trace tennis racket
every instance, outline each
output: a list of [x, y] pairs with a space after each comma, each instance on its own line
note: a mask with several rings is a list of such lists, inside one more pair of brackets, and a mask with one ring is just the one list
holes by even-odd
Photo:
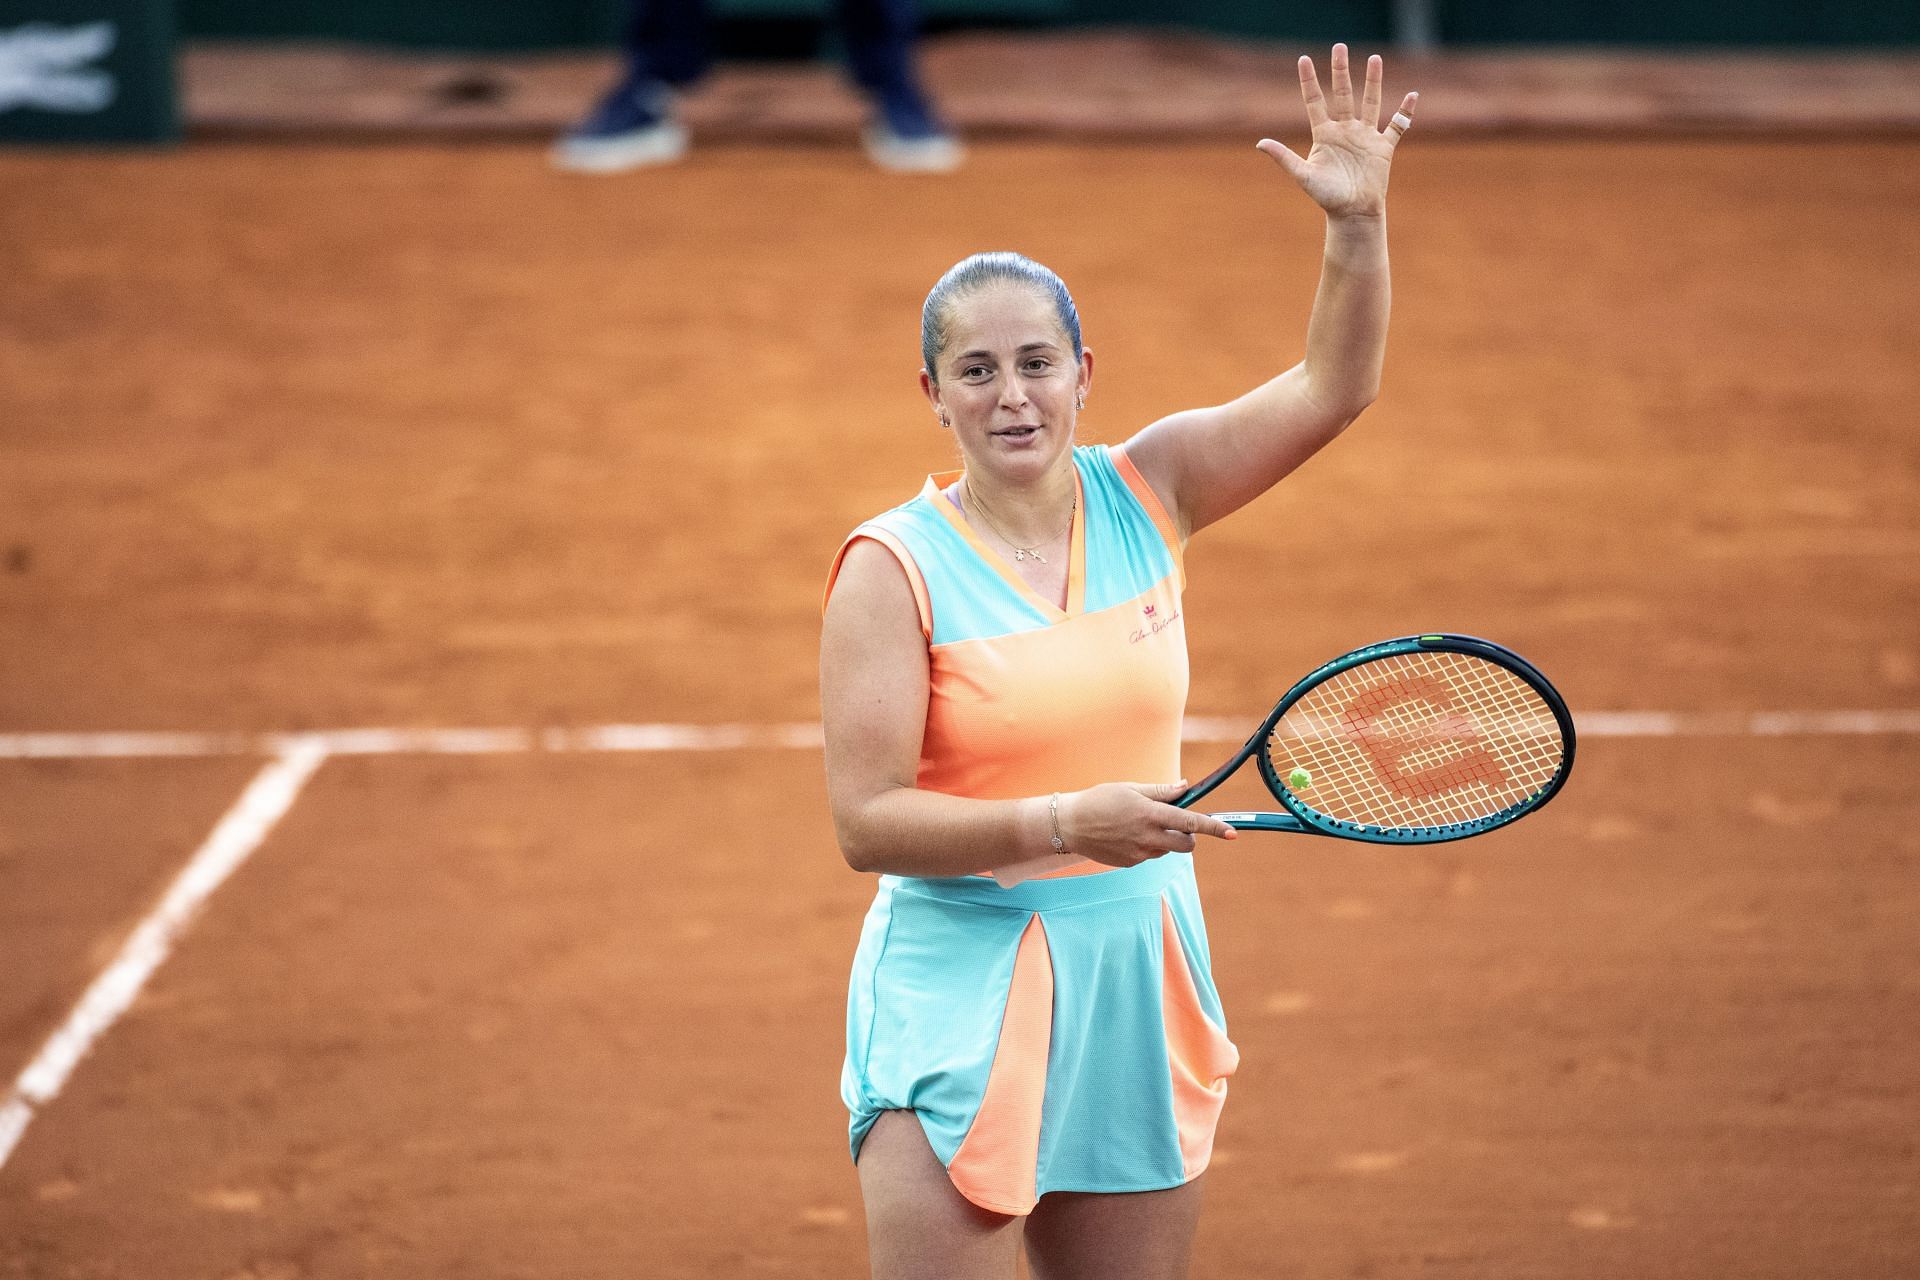
[[[1314, 834], [1373, 843], [1426, 845], [1490, 832], [1541, 808], [1562, 788], [1573, 763], [1576, 731], [1563, 699], [1541, 673], [1517, 654], [1497, 644], [1463, 635], [1427, 634], [1369, 645], [1332, 660], [1293, 685], [1234, 756], [1172, 803], [1190, 808], [1252, 759], [1281, 811], [1216, 812], [1213, 816], [1240, 830]], [[1051, 855], [994, 872], [1004, 886], [1077, 860], [1069, 855]]]

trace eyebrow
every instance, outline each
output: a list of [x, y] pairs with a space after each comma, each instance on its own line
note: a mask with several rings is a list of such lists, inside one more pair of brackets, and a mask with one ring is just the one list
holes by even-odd
[[[1017, 354], [1037, 350], [1058, 350], [1058, 345], [1047, 341], [1038, 341], [1024, 344], [1016, 349]], [[987, 357], [991, 357], [993, 353], [985, 350], [977, 349], [961, 353], [954, 358], [960, 360], [966, 360]]]

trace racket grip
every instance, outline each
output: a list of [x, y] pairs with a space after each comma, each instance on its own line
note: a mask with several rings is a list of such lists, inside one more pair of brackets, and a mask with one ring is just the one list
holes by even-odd
[[1217, 812], [1209, 815], [1239, 830], [1296, 833], [1304, 832], [1307, 828], [1298, 818], [1288, 813], [1266, 811], [1248, 812]]
[[1002, 888], [1011, 888], [1034, 876], [1076, 864], [1084, 860], [1078, 855], [1067, 853], [1052, 853], [993, 870], [993, 877]]

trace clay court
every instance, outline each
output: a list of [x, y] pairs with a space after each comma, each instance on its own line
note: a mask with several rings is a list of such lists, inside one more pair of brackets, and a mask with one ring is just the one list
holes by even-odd
[[[956, 177], [907, 181], [871, 172], [851, 145], [715, 146], [666, 171], [597, 183], [550, 173], [533, 143], [201, 143], [174, 153], [0, 153], [0, 743], [0, 1060], [9, 1087], [251, 786], [285, 799], [140, 993], [27, 1123], [0, 1174], [0, 1276], [85, 1278], [855, 1276], [865, 1266], [860, 1207], [837, 1095], [846, 973], [870, 887], [835, 851], [814, 739], [818, 590], [839, 538], [950, 460], [916, 387], [918, 304], [940, 270], [974, 249], [1018, 247], [1074, 286], [1098, 362], [1086, 434], [1115, 442], [1167, 411], [1228, 398], [1298, 359], [1318, 261], [1319, 217], [1248, 140], [1158, 145], [985, 141]], [[1243, 1063], [1226, 1110], [1193, 1269], [1197, 1277], [1906, 1277], [1919, 1272], [1920, 812], [1920, 467], [1912, 304], [1920, 289], [1920, 146], [1911, 140], [1415, 139], [1395, 166], [1395, 319], [1384, 395], [1345, 439], [1190, 549], [1191, 769], [1205, 771], [1299, 673], [1361, 642], [1439, 628], [1501, 639], [1556, 678], [1584, 731], [1572, 783], [1540, 816], [1483, 840], [1407, 852], [1278, 837], [1208, 851], [1201, 866], [1217, 976]]]

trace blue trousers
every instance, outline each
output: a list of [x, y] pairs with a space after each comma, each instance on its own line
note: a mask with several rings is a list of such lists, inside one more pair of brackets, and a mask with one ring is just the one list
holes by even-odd
[[[703, 76], [712, 64], [711, 28], [705, 0], [634, 0], [624, 42], [631, 69], [638, 77], [654, 79], [676, 87], [690, 84]], [[836, 17], [845, 41], [851, 73], [856, 83], [872, 95], [912, 92], [916, 86], [912, 58], [913, 41], [917, 33], [917, 14], [912, 0], [835, 0]]]

